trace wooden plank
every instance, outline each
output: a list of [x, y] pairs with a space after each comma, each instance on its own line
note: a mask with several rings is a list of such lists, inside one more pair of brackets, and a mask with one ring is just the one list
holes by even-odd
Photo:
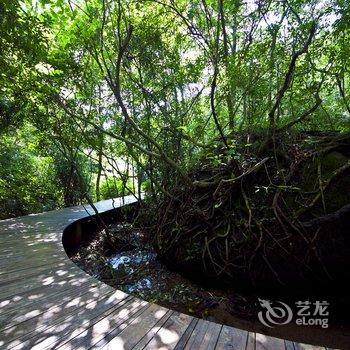
[[[113, 340], [112, 346], [118, 347], [120, 343], [120, 338], [118, 338], [118, 334], [123, 330], [129, 326], [135, 319], [139, 319], [144, 316], [148, 314], [150, 306], [146, 301], [135, 313], [129, 311], [127, 316], [121, 316], [123, 317], [118, 316], [116, 320], [113, 320], [115, 323], [113, 327], [108, 327], [103, 336], [93, 339], [92, 346], [88, 349], [104, 349], [108, 348], [111, 341]], [[69, 348], [72, 350], [75, 348]]]
[[199, 320], [197, 318], [193, 318], [189, 325], [188, 326], [185, 331], [176, 345], [174, 349], [177, 350], [182, 350], [185, 346], [192, 335], [193, 332]]
[[252, 332], [249, 332], [248, 335], [247, 339], [246, 350], [255, 350], [255, 342], [256, 334]]
[[285, 340], [285, 346], [286, 350], [295, 350], [294, 345], [292, 341]]
[[[51, 233], [48, 232], [47, 228], [44, 228], [41, 233], [33, 227], [32, 228], [27, 224], [22, 223], [23, 228], [25, 229], [18, 229], [13, 232], [9, 233], [5, 236], [1, 236], [1, 242], [8, 243], [6, 242], [11, 242], [15, 241], [18, 242], [18, 237], [21, 237], [20, 241], [33, 240], [34, 242], [38, 239], [43, 239], [50, 238]], [[0, 234], [2, 233], [1, 230], [7, 229], [6, 228], [6, 226], [2, 225], [1, 224], [5, 222], [0, 220]], [[59, 232], [60, 225], [57, 225], [56, 229], [55, 227], [55, 231]], [[21, 218], [17, 218], [13, 220], [20, 220]], [[22, 219], [25, 218], [23, 216]]]
[[237, 350], [245, 350], [246, 348], [247, 342], [248, 332], [246, 331], [231, 327], [227, 326], [223, 326], [221, 330], [217, 344], [215, 349], [218, 350], [234, 349]]
[[199, 349], [199, 345], [201, 342], [208, 328], [210, 323], [209, 321], [200, 319], [197, 324], [193, 331], [184, 348], [185, 349], [187, 350], [192, 349]]
[[51, 264], [52, 266], [58, 262], [67, 262], [68, 258], [61, 253], [62, 252], [57, 251], [56, 253], [50, 253], [29, 257], [25, 260], [20, 263], [17, 261], [12, 261], [12, 259], [9, 259], [0, 265], [1, 274], [8, 273], [13, 271], [17, 271], [21, 269], [35, 268], [40, 266], [47, 265]]
[[177, 312], [173, 312], [170, 316], [164, 323], [159, 325], [157, 324], [134, 346], [133, 350], [150, 349], [165, 349], [169, 350], [174, 348], [179, 341], [181, 337], [184, 333], [193, 319], [193, 317]]
[[23, 315], [30, 315], [33, 310], [38, 314], [45, 311], [57, 306], [58, 303], [67, 299], [73, 299], [77, 294], [81, 295], [83, 293], [98, 287], [98, 285], [94, 284], [88, 279], [86, 279], [85, 283], [83, 283], [77, 288], [74, 286], [67, 284], [61, 286], [61, 291], [58, 287], [60, 286], [55, 286], [54, 293], [49, 294], [38, 297], [37, 296], [35, 300], [21, 299], [9, 305], [9, 309], [1, 308], [0, 321], [0, 330], [3, 330], [9, 327], [11, 323], [16, 321], [16, 319], [21, 319], [21, 323], [23, 320]]
[[49, 264], [42, 266], [38, 268], [27, 270], [25, 272], [21, 271], [16, 271], [10, 274], [6, 274], [5, 276], [1, 276], [0, 281], [0, 292], [5, 289], [6, 291], [7, 286], [14, 283], [18, 285], [23, 279], [36, 278], [34, 279], [45, 277], [49, 275], [59, 275], [60, 271], [68, 273], [74, 268], [76, 268], [76, 266], [70, 262], [64, 261], [65, 262], [54, 264]]
[[[53, 241], [41, 243], [40, 246], [34, 246], [34, 244], [27, 244], [24, 242], [22, 242], [18, 239], [16, 243], [12, 243], [9, 248], [5, 248], [2, 243], [0, 247], [0, 262], [1, 266], [5, 266], [6, 262], [16, 262], [19, 264], [24, 264], [25, 260], [29, 258], [36, 260], [42, 257], [49, 257], [50, 254], [57, 255], [64, 257], [66, 255], [64, 250], [61, 245], [58, 237]], [[1, 237], [0, 242], [1, 243]]]
[[295, 343], [294, 341], [294, 349], [297, 350], [326, 350], [326, 348], [321, 346], [316, 346], [307, 344], [299, 343]]
[[[78, 266], [71, 261], [72, 260], [67, 260], [67, 258], [61, 262], [59, 261], [55, 261], [49, 264], [44, 262], [43, 263], [42, 265], [35, 267], [35, 270], [36, 271], [40, 272], [46, 270], [50, 268], [54, 268], [58, 270], [67, 269], [72, 267], [76, 267]], [[23, 268], [23, 266], [22, 265], [19, 269], [6, 272], [0, 275], [0, 280], [1, 282], [6, 281], [10, 281], [19, 277], [23, 277], [27, 276], [30, 271], [30, 270], [34, 270], [33, 268], [31, 267], [27, 268]]]
[[90, 277], [86, 274], [82, 274], [78, 268], [73, 266], [69, 273], [64, 275], [57, 275], [49, 274], [43, 278], [34, 278], [27, 280], [22, 280], [18, 283], [9, 284], [6, 288], [0, 289], [0, 300], [6, 299], [12, 296], [19, 296], [26, 292], [30, 290], [35, 289], [49, 285], [57, 282], [64, 282], [69, 277], [76, 277], [77, 282], [84, 281]]
[[256, 333], [256, 350], [272, 350], [270, 349], [278, 350], [285, 350], [285, 344], [283, 339], [281, 339], [264, 335], [259, 333]]
[[68, 284], [75, 288], [79, 288], [83, 284], [87, 282], [95, 284], [96, 280], [91, 279], [88, 275], [82, 273], [80, 274], [76, 273], [75, 269], [67, 275], [58, 276], [52, 280], [52, 283], [40, 284], [31, 288], [24, 288], [18, 285], [19, 291], [14, 289], [13, 293], [8, 293], [9, 295], [3, 298], [0, 298], [0, 312], [2, 307], [10, 303], [14, 303], [42, 292], [47, 289], [48, 293], [52, 292], [56, 287], [60, 287]]
[[169, 310], [160, 306], [154, 304], [150, 304], [146, 311], [139, 316], [135, 318], [124, 328], [119, 331], [104, 345], [102, 341], [96, 348], [101, 348], [101, 344], [103, 349], [115, 349], [122, 342], [124, 350], [131, 349], [156, 325], [159, 320], [166, 320], [169, 316]]
[[93, 290], [76, 295], [74, 298], [65, 298], [64, 303], [61, 303], [53, 307], [46, 311], [36, 315], [14, 326], [3, 331], [0, 340], [4, 342], [7, 347], [11, 348], [15, 346], [22, 346], [23, 342], [43, 332], [52, 325], [56, 325], [68, 323], [77, 318], [87, 316], [96, 304], [96, 299], [100, 298], [105, 301], [114, 293], [106, 290], [99, 292], [98, 288], [94, 288]]
[[50, 348], [69, 349], [76, 349], [82, 346], [85, 350], [84, 343], [89, 347], [90, 341], [93, 334], [93, 328], [95, 324], [100, 324], [101, 320], [104, 320], [105, 324], [110, 322], [116, 313], [123, 313], [125, 309], [132, 309], [135, 298], [125, 295], [121, 296], [119, 290], [109, 297], [104, 299], [99, 300], [95, 306], [89, 309], [81, 309], [76, 313], [69, 315], [63, 319], [56, 320], [52, 325], [39, 332], [37, 330], [30, 335], [32, 336], [21, 340], [19, 344], [12, 349], [15, 350], [25, 348], [39, 350], [45, 350]]
[[[7, 250], [10, 251], [15, 251], [17, 247], [23, 247], [35, 249], [40, 250], [44, 248], [50, 248], [50, 244], [58, 246], [60, 245], [59, 237], [61, 236], [62, 232], [59, 227], [55, 227], [55, 229], [50, 231], [48, 227], [45, 227], [39, 232], [36, 230], [25, 236], [19, 232], [11, 237], [7, 236], [6, 239], [0, 236], [1, 241], [1, 245], [0, 250], [3, 251]], [[24, 249], [22, 253], [25, 253]]]
[[220, 324], [215, 324], [217, 323], [210, 322], [206, 332], [200, 344], [199, 345], [199, 349], [206, 349], [211, 350], [215, 349], [218, 341], [219, 335], [221, 331], [222, 327]]
[[54, 261], [53, 257], [60, 258], [66, 258], [66, 255], [62, 249], [56, 241], [54, 244], [51, 242], [49, 243], [45, 243], [45, 247], [39, 247], [34, 249], [33, 247], [24, 245], [22, 246], [13, 245], [13, 251], [6, 249], [0, 249], [0, 270], [2, 273], [9, 263], [20, 265], [25, 265], [26, 263], [37, 262], [42, 258], [53, 256], [52, 257], [51, 261]]
[[[13, 261], [19, 261], [29, 257], [27, 256], [35, 257], [34, 253], [41, 254], [51, 252], [57, 253], [63, 251], [58, 238], [57, 237], [53, 238], [48, 241], [42, 242], [35, 241], [35, 237], [33, 240], [22, 240], [20, 236], [12, 242], [5, 243], [0, 239], [1, 243], [0, 250], [0, 263], [9, 258], [10, 256]], [[59, 237], [59, 232], [54, 235]]]
[[57, 302], [57, 298], [61, 295], [72, 289], [83, 288], [88, 285], [92, 286], [97, 284], [92, 282], [90, 279], [85, 276], [85, 280], [77, 286], [75, 282], [76, 276], [72, 276], [68, 278], [66, 276], [63, 282], [59, 283], [55, 283], [50, 285], [27, 291], [20, 296], [16, 296], [0, 301], [0, 318], [5, 317], [7, 313], [18, 309], [24, 312], [28, 309], [36, 307], [36, 304], [42, 305], [49, 306], [51, 302]]
[[44, 267], [52, 266], [52, 267], [56, 266], [58, 268], [62, 266], [66, 266], [68, 265], [72, 266], [76, 266], [70, 259], [69, 261], [67, 256], [62, 256], [62, 258], [52, 261], [44, 259], [41, 260], [33, 266], [30, 264], [24, 265], [26, 264], [16, 265], [11, 268], [4, 270], [0, 274], [0, 279], [6, 278], [11, 275], [16, 273], [20, 274], [21, 272], [24, 276], [30, 269], [41, 269]]
[[[155, 338], [164, 325], [174, 313], [175, 312], [171, 310], [167, 310], [166, 315], [157, 321], [153, 327], [132, 347], [133, 350], [140, 349], [145, 349], [147, 345], [149, 345], [153, 340], [154, 342]], [[151, 347], [155, 349], [155, 346]]]
[[37, 307], [19, 315], [15, 314], [13, 318], [8, 319], [5, 326], [1, 328], [0, 340], [5, 341], [5, 343], [22, 336], [27, 335], [31, 332], [43, 327], [49, 325], [51, 321], [67, 314], [75, 312], [78, 308], [83, 307], [90, 303], [96, 302], [95, 298], [101, 297], [104, 298], [108, 293], [111, 294], [110, 288], [103, 288], [103, 286], [95, 286], [93, 287], [87, 286], [87, 288], [81, 290], [79, 289], [74, 290], [57, 300], [57, 302], [49, 308], [43, 307]]
[[112, 310], [112, 312], [107, 313], [101, 315], [97, 318], [92, 320], [86, 325], [81, 326], [70, 335], [68, 339], [64, 339], [58, 347], [61, 350], [68, 349], [72, 350], [77, 348], [86, 349], [94, 346], [115, 328], [132, 319], [138, 315], [148, 307], [147, 302], [141, 300], [130, 296], [130, 300], [122, 306]]

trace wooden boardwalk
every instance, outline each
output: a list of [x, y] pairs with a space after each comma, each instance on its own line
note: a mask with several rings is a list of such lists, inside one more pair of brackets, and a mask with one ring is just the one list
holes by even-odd
[[[62, 232], [67, 225], [92, 213], [92, 209], [81, 206], [61, 210], [0, 221], [0, 349], [128, 349], [198, 349], [271, 350], [326, 349], [322, 347], [299, 344], [202, 320], [146, 302], [108, 286], [88, 275], [74, 264], [67, 256], [62, 245]], [[112, 201], [104, 201], [97, 204], [98, 211], [102, 212], [112, 209]], [[125, 197], [125, 203], [136, 201], [131, 197]], [[122, 202], [119, 198], [113, 205], [122, 206]]]

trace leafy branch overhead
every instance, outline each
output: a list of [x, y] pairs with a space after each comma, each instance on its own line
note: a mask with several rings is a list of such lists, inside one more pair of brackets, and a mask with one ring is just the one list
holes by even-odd
[[212, 278], [258, 285], [269, 279], [272, 284], [287, 285], [294, 279], [300, 281], [312, 271], [323, 281], [337, 278], [337, 268], [327, 258], [328, 249], [342, 252], [339, 242], [346, 241], [348, 202], [350, 108], [349, 80], [350, 54], [349, 9], [346, 1], [273, 0], [269, 1], [103, 0], [4, 0], [0, 5], [0, 201], [1, 217], [15, 216], [130, 194], [139, 198], [145, 194], [139, 219], [149, 229], [156, 252], [170, 264]]

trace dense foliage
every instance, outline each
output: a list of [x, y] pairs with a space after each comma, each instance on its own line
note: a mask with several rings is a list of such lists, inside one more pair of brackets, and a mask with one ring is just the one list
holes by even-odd
[[[220, 255], [225, 249], [237, 257], [235, 238], [222, 240], [216, 253], [217, 261], [207, 245], [228, 232], [233, 235], [232, 227], [242, 227], [240, 234], [249, 238], [250, 252], [260, 246], [258, 232], [265, 232], [265, 224], [274, 220], [284, 231], [288, 225], [302, 237], [304, 228], [297, 227], [296, 221], [327, 214], [324, 191], [332, 184], [331, 172], [324, 172], [323, 157], [331, 149], [337, 151], [348, 141], [341, 136], [350, 130], [349, 70], [350, 4], [342, 0], [271, 0], [267, 1], [179, 0], [53, 0], [13, 1], [5, 0], [0, 3], [1, 32], [0, 37], [0, 202], [1, 218], [132, 193], [139, 195], [144, 190], [163, 217], [156, 223], [159, 254], [165, 254], [161, 246], [182, 245], [181, 237], [202, 237], [199, 241], [190, 241], [190, 251], [185, 253], [205, 265], [212, 262], [215, 274], [221, 274], [231, 263]], [[308, 162], [314, 163], [312, 189], [302, 188], [305, 180], [297, 172]], [[292, 200], [316, 212], [299, 218], [298, 208], [286, 205], [289, 197], [280, 192], [299, 192]], [[349, 167], [347, 151], [342, 150], [343, 160], [331, 169], [337, 176], [346, 175]], [[257, 172], [256, 177], [245, 187], [246, 176]], [[308, 139], [311, 131], [327, 139]], [[347, 203], [341, 199], [338, 206], [330, 205], [335, 211]], [[262, 254], [269, 271], [278, 274]], [[187, 221], [173, 219], [182, 212]], [[226, 207], [225, 218], [215, 213]], [[196, 219], [206, 223], [198, 230]], [[213, 238], [213, 219], [218, 225]], [[202, 206], [203, 197], [209, 204], [208, 209]], [[266, 196], [255, 195], [264, 188]], [[262, 204], [256, 213], [252, 213], [258, 203]], [[202, 217], [207, 210], [212, 216]], [[258, 172], [265, 168], [264, 177]], [[307, 196], [317, 193], [314, 199]]]

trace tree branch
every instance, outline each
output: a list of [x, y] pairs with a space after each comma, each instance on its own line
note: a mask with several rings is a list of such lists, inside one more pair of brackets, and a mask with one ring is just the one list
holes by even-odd
[[302, 48], [295, 52], [290, 62], [283, 84], [280, 88], [275, 99], [275, 102], [271, 110], [268, 115], [269, 121], [269, 127], [271, 131], [275, 126], [275, 113], [278, 108], [285, 93], [288, 89], [290, 85], [295, 69], [296, 63], [298, 57], [307, 52], [309, 46], [315, 34], [316, 30], [316, 23], [313, 23], [311, 28], [307, 39]]
[[322, 99], [320, 97], [318, 93], [316, 93], [315, 96], [315, 103], [311, 108], [304, 112], [301, 116], [296, 119], [277, 129], [276, 132], [282, 132], [288, 129], [298, 123], [303, 121], [304, 120], [311, 114], [316, 111], [321, 104], [322, 103]]

